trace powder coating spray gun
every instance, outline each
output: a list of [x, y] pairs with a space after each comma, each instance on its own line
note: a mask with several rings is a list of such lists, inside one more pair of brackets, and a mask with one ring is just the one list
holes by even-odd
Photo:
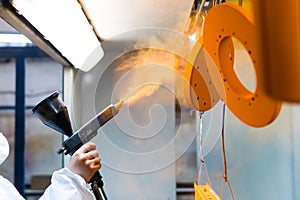
[[[60, 97], [58, 92], [53, 92], [50, 96], [46, 98], [34, 107], [32, 111], [44, 124], [68, 136], [69, 138], [63, 142], [62, 147], [58, 151], [59, 154], [64, 153], [65, 155], [69, 154], [71, 155], [84, 144], [89, 141], [97, 135], [97, 130], [116, 115], [119, 111], [124, 102], [122, 100], [116, 104], [112, 104], [107, 107], [99, 113], [89, 121], [73, 134], [69, 116], [67, 109]], [[101, 176], [98, 170], [93, 176], [89, 182], [97, 200], [108, 199], [104, 190], [104, 184]], [[98, 188], [102, 189], [100, 194], [100, 192]]]

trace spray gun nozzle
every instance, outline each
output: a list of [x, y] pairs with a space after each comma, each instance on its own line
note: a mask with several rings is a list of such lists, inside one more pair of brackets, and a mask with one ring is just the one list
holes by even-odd
[[123, 104], [124, 104], [124, 100], [120, 100], [118, 103], [114, 104], [114, 107], [117, 108], [115, 109], [119, 111]]

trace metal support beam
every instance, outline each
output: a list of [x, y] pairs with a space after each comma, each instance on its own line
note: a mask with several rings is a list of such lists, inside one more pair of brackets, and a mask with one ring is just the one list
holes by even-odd
[[15, 171], [14, 178], [14, 183], [16, 188], [23, 197], [25, 197], [25, 178], [24, 174], [25, 168], [25, 57], [16, 57], [16, 93], [15, 104], [16, 108], [15, 117], [15, 156], [14, 167]]
[[20, 57], [38, 57], [40, 58], [45, 57], [49, 57], [47, 54], [37, 47], [36, 46], [33, 46], [29, 47], [1, 47], [0, 50], [0, 57], [6, 57], [4, 58], [11, 57], [9, 58]]

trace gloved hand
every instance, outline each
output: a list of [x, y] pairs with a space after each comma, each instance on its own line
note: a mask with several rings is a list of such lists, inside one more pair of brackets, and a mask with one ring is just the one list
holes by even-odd
[[78, 149], [71, 157], [68, 164], [67, 168], [74, 173], [80, 175], [87, 182], [90, 180], [97, 170], [98, 171], [101, 167], [101, 162], [100, 164], [101, 159], [96, 149], [96, 144], [92, 142], [87, 142]]

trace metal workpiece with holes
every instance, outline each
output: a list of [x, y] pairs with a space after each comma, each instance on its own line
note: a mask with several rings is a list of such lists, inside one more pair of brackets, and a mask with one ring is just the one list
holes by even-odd
[[[216, 64], [222, 79], [224, 87], [218, 87], [217, 90], [219, 94], [223, 94], [226, 96], [221, 96], [230, 110], [242, 121], [248, 125], [255, 127], [262, 127], [267, 125], [274, 121], [280, 112], [281, 106], [281, 102], [268, 97], [262, 88], [263, 78], [261, 72], [263, 66], [259, 54], [257, 41], [256, 28], [253, 17], [247, 10], [237, 5], [229, 3], [225, 3], [212, 8], [206, 17], [204, 26], [203, 37], [203, 46], [208, 52]], [[232, 38], [236, 39], [243, 45], [252, 61], [256, 74], [256, 88], [254, 92], [249, 91], [241, 82], [234, 70], [233, 65], [233, 58], [234, 54], [232, 46]]]

